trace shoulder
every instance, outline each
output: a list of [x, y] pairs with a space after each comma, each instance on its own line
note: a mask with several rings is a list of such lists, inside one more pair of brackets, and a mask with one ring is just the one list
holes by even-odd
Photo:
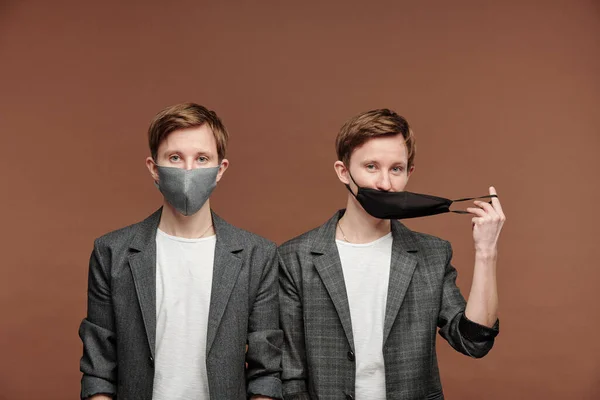
[[160, 209], [141, 221], [107, 233], [97, 238], [94, 243], [95, 248], [101, 250], [109, 248], [114, 250], [125, 249], [132, 245], [135, 247], [145, 246], [149, 240], [155, 238], [156, 233], [162, 210]]
[[144, 221], [140, 221], [142, 222], [135, 223], [122, 228], [117, 229], [107, 233], [95, 239], [95, 246], [98, 248], [102, 248], [118, 246], [122, 244], [127, 244], [131, 242], [140, 228]]
[[292, 253], [302, 252], [306, 252], [310, 251], [312, 244], [316, 241], [320, 231], [323, 226], [319, 226], [288, 240], [281, 244], [278, 248], [280, 255], [284, 255]]
[[446, 248], [451, 246], [448, 241], [433, 235], [420, 232], [413, 232], [414, 237], [415, 241], [418, 245], [424, 249], [433, 248]]
[[451, 253], [451, 245], [448, 241], [433, 235], [425, 233], [414, 231], [410, 229], [400, 222], [396, 222], [396, 227], [399, 233], [398, 237], [403, 241], [407, 248], [411, 248], [425, 254], [442, 252], [445, 253]]
[[272, 250], [276, 249], [276, 244], [272, 241], [264, 237], [257, 234], [244, 229], [229, 224], [230, 228], [230, 233], [240, 244], [253, 247], [258, 247], [272, 249]]
[[244, 248], [251, 248], [265, 250], [269, 252], [275, 252], [276, 248], [276, 244], [270, 240], [257, 234], [231, 224], [217, 215], [213, 213], [213, 222], [217, 231], [217, 236], [222, 235], [222, 240], [230, 246]]

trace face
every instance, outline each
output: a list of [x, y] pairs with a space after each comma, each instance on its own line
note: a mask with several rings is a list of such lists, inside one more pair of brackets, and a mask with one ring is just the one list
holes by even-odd
[[[335, 162], [335, 167], [339, 180], [349, 185], [353, 193], [357, 193], [357, 184], [362, 187], [395, 192], [403, 191], [415, 167], [408, 168], [408, 151], [403, 136], [399, 135], [373, 138], [356, 148], [351, 155], [348, 168], [340, 161]], [[348, 169], [352, 176], [356, 184], [350, 179]]]
[[[191, 169], [213, 167], [219, 166], [217, 147], [216, 140], [210, 127], [206, 124], [201, 126], [187, 129], [178, 130], [171, 133], [161, 142], [158, 148], [157, 155], [156, 164], [160, 166], [179, 168], [189, 170]], [[157, 169], [152, 157], [147, 157], [146, 164], [155, 182], [159, 180]], [[228, 160], [223, 158], [216, 181], [219, 181], [228, 166]]]

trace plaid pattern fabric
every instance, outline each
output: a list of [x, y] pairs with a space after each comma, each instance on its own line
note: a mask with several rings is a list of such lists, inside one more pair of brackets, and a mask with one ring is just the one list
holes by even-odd
[[[284, 333], [282, 378], [284, 387], [284, 398], [297, 400], [312, 399], [354, 399], [355, 369], [352, 324], [362, 322], [351, 320], [341, 263], [335, 242], [336, 224], [345, 211], [341, 210], [323, 225], [279, 246], [280, 302], [280, 322]], [[440, 333], [457, 351], [473, 357], [483, 357], [492, 347], [494, 333], [479, 342], [467, 339], [459, 330], [466, 303], [456, 284], [456, 270], [451, 266], [452, 250], [448, 242], [432, 236], [413, 232], [397, 221], [392, 221], [393, 246], [384, 327], [384, 340], [383, 351], [385, 364], [387, 400], [422, 399], [443, 399], [435, 349], [437, 326]]]

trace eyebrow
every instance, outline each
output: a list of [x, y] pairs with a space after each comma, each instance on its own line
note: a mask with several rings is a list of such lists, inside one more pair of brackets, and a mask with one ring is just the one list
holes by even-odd
[[[183, 152], [177, 149], [167, 149], [162, 153], [166, 156], [173, 153], [182, 154]], [[197, 155], [201, 155], [209, 157], [213, 155], [206, 151], [201, 150], [194, 153]]]
[[[364, 163], [362, 164], [379, 164], [381, 163], [375, 160], [366, 160], [362, 162]], [[406, 166], [406, 162], [402, 161], [397, 161], [399, 162], [392, 163], [392, 165], [397, 165]]]

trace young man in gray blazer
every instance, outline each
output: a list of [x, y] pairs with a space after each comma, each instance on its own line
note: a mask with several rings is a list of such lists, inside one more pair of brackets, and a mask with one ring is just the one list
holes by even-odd
[[261, 399], [282, 398], [280, 375], [282, 335], [278, 320], [278, 283], [275, 245], [263, 238], [230, 225], [211, 211], [209, 197], [230, 163], [225, 157], [228, 135], [225, 127], [215, 113], [197, 104], [187, 103], [166, 108], [155, 117], [149, 128], [150, 157], [145, 161], [151, 177], [164, 197], [163, 207], [143, 221], [105, 235], [95, 241], [89, 268], [87, 317], [81, 323], [79, 334], [83, 343], [81, 398], [130, 400], [218, 399]]
[[408, 230], [397, 218], [430, 215], [440, 212], [445, 205], [442, 200], [403, 191], [414, 169], [415, 143], [413, 134], [406, 120], [390, 110], [380, 108], [354, 117], [343, 126], [336, 140], [338, 161], [334, 165], [338, 178], [349, 190], [346, 209], [338, 212], [323, 225], [289, 241], [280, 247], [280, 321], [284, 332], [282, 381], [285, 399], [343, 399], [374, 400], [443, 399], [435, 347], [437, 329], [455, 350], [477, 359], [488, 353], [498, 332], [496, 270], [497, 241], [505, 218], [494, 188], [490, 188], [491, 204], [477, 200], [467, 211], [472, 214], [473, 237], [476, 252], [473, 280], [468, 303], [455, 284], [457, 273], [451, 264], [452, 252], [450, 244], [442, 239]]

